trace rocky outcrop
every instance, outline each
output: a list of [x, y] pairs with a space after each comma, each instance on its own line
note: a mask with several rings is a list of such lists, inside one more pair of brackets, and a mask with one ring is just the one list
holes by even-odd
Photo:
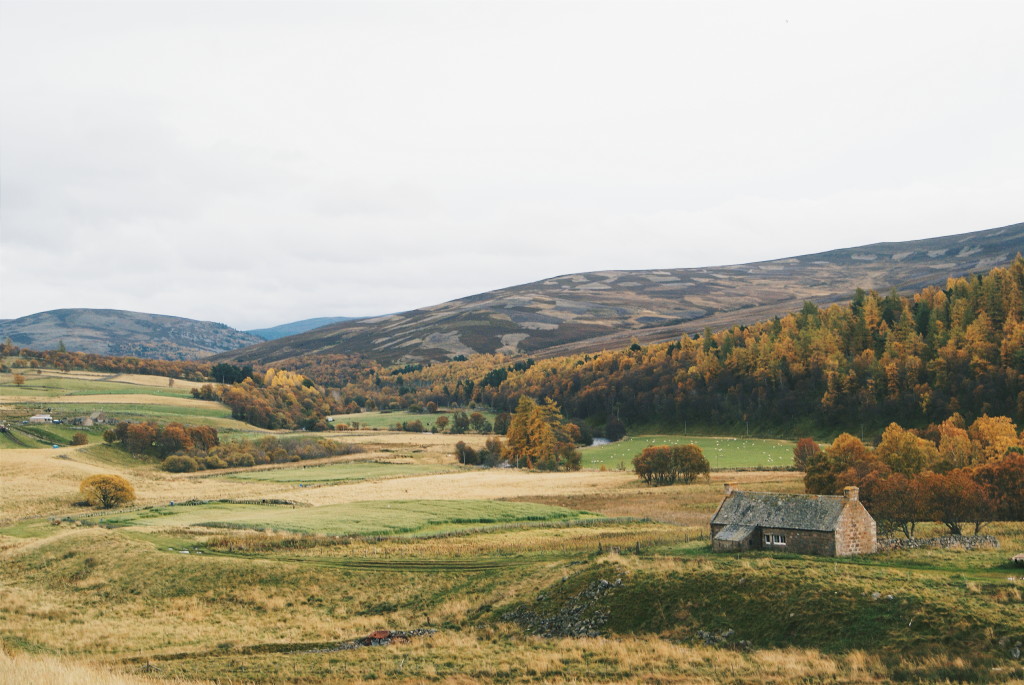
[[[546, 637], [597, 637], [610, 617], [610, 612], [602, 606], [602, 597], [622, 585], [622, 577], [611, 580], [600, 579], [592, 582], [583, 590], [572, 597], [552, 613], [538, 612], [522, 606], [502, 614], [501, 619], [508, 622], [517, 623], [529, 632]], [[547, 598], [542, 594], [537, 599], [542, 602]]]

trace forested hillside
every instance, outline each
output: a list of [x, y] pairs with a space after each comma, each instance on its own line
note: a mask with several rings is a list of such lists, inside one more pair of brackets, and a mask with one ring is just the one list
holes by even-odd
[[[957, 412], [970, 421], [985, 414], [1024, 419], [1024, 262], [1020, 255], [1010, 264], [977, 276], [950, 278], [944, 287], [928, 287], [909, 297], [859, 290], [847, 304], [821, 307], [807, 301], [799, 311], [757, 323], [646, 346], [635, 343], [624, 349], [538, 360], [479, 354], [459, 361], [389, 367], [354, 355], [310, 355], [286, 361], [281, 367], [304, 375], [326, 391], [317, 395], [315, 418], [344, 407], [406, 408], [433, 402], [442, 406], [478, 403], [509, 412], [523, 395], [556, 400], [568, 417], [587, 420], [598, 429], [613, 417], [630, 425], [749, 427], [786, 433], [799, 426], [826, 432], [838, 430], [879, 429], [894, 420], [911, 427], [939, 422]], [[55, 351], [39, 353], [4, 345], [5, 355], [22, 354], [11, 363], [12, 367], [31, 366], [38, 362], [64, 368], [87, 368], [173, 375], [192, 379], [217, 378], [208, 364], [103, 357]], [[296, 404], [291, 398], [273, 410], [241, 400], [231, 405], [237, 412], [260, 414], [257, 425], [293, 425], [293, 421], [268, 420]], [[242, 386], [235, 386], [237, 395], [251, 397]]]
[[389, 369], [373, 365], [368, 371], [348, 357], [311, 357], [288, 365], [324, 384], [339, 386], [345, 402], [407, 405], [432, 401], [442, 405], [473, 401], [506, 410], [513, 408], [521, 395], [553, 398], [570, 417], [590, 419], [598, 425], [614, 415], [631, 424], [700, 422], [720, 424], [791, 425], [796, 417], [829, 427], [882, 426], [895, 419], [908, 426], [941, 421], [957, 411], [969, 420], [985, 413], [1024, 418], [1024, 260], [1019, 255], [1010, 266], [972, 277], [950, 279], [944, 287], [929, 287], [910, 297], [858, 290], [849, 303], [821, 308], [809, 302], [796, 312], [759, 323], [653, 345], [534, 361], [512, 361], [496, 355], [474, 357], [466, 361]]

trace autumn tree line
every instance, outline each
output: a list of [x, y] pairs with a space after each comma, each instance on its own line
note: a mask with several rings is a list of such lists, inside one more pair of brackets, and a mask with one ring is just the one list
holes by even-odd
[[[442, 414], [436, 417], [430, 429], [432, 433], [464, 434], [470, 432], [485, 434], [492, 432], [503, 435], [507, 432], [511, 416], [508, 412], [499, 413], [492, 424], [483, 413], [476, 411], [468, 412], [458, 410], [446, 415]], [[394, 423], [391, 427], [393, 430], [420, 433], [427, 431], [421, 419], [413, 419]], [[428, 406], [427, 413], [433, 414], [437, 412], [437, 406], [431, 402]], [[410, 407], [410, 411], [416, 411], [416, 407]], [[428, 408], [433, 404], [433, 409]]]
[[904, 425], [925, 425], [956, 413], [972, 419], [985, 414], [1024, 418], [1024, 259], [1019, 256], [1012, 264], [970, 278], [950, 278], [944, 287], [929, 287], [910, 297], [858, 290], [849, 303], [820, 307], [808, 301], [800, 311], [756, 324], [693, 336], [666, 343], [541, 360], [513, 361], [499, 355], [477, 355], [465, 361], [390, 369], [341, 355], [290, 360], [286, 366], [301, 369], [319, 383], [337, 388], [344, 401], [375, 408], [402, 408], [431, 401], [441, 406], [484, 405], [499, 411], [512, 411], [521, 396], [553, 398], [568, 417], [584, 419], [600, 430], [610, 421], [680, 427], [686, 422], [718, 425], [789, 426], [796, 420], [813, 421], [823, 433], [839, 427], [882, 426], [894, 420]]
[[943, 421], [914, 431], [892, 423], [885, 429], [878, 445], [871, 449], [855, 436], [845, 432], [823, 448], [808, 437], [800, 440], [794, 450], [796, 467], [805, 472], [804, 481], [807, 492], [814, 494], [839, 494], [847, 486], [859, 486], [861, 500], [875, 518], [883, 532], [902, 531], [908, 538], [913, 537], [916, 524], [922, 521], [940, 521], [953, 534], [959, 535], [968, 529], [976, 535], [987, 522], [995, 520], [1024, 521], [1024, 437], [1009, 417], [991, 417], [984, 415], [968, 425], [958, 413]]
[[[280, 369], [257, 370], [225, 391], [211, 385], [206, 396], [227, 402], [236, 418], [266, 428], [327, 429], [326, 415], [360, 409], [402, 409], [431, 402], [444, 407], [471, 408], [477, 405], [511, 413], [522, 396], [553, 399], [565, 415], [584, 422], [610, 437], [628, 425], [753, 425], [778, 430], [799, 421], [813, 423], [820, 432], [863, 426], [879, 429], [891, 421], [914, 427], [938, 422], [957, 412], [970, 421], [987, 413], [1024, 421], [1024, 259], [1019, 256], [1009, 266], [971, 277], [949, 279], [944, 287], [929, 287], [910, 297], [858, 291], [848, 304], [823, 307], [807, 302], [800, 311], [756, 324], [693, 336], [666, 343], [541, 360], [514, 360], [498, 355], [478, 355], [461, 361], [390, 368], [352, 355], [309, 356], [283, 361]], [[166, 375], [212, 379], [212, 365], [195, 362], [168, 362], [51, 351], [34, 353], [7, 344], [2, 349], [22, 355], [14, 363]]]
[[212, 366], [209, 362], [187, 361], [176, 361], [120, 356], [108, 356], [90, 353], [55, 350], [38, 351], [16, 346], [8, 339], [0, 344], [0, 358], [14, 358], [1, 364], [0, 370], [52, 368], [60, 371], [83, 370], [103, 372], [163, 376], [199, 382], [211, 380], [210, 371]]
[[163, 459], [173, 454], [197, 449], [204, 452], [214, 448], [220, 444], [218, 432], [211, 426], [188, 426], [175, 422], [161, 426], [153, 421], [148, 422], [120, 422], [114, 428], [106, 430], [103, 435], [104, 442], [111, 445], [118, 445], [134, 456], [147, 456]]
[[269, 368], [263, 373], [254, 373], [250, 370], [240, 381], [227, 386], [204, 385], [192, 391], [193, 396], [199, 399], [221, 401], [231, 409], [233, 418], [261, 428], [320, 431], [333, 430], [327, 418], [330, 414], [340, 413], [347, 408], [324, 392], [305, 376], [288, 370]]

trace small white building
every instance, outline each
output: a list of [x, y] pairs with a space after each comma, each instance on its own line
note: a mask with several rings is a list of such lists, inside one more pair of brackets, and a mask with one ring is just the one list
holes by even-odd
[[52, 423], [54, 418], [49, 414], [37, 414], [29, 418], [29, 423]]

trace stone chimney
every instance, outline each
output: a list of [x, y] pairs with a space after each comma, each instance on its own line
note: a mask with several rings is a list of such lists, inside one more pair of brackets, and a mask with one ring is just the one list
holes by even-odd
[[851, 501], [859, 501], [859, 487], [853, 486], [849, 486], [844, 488], [843, 493], [844, 498]]
[[728, 483], [724, 483], [724, 492], [726, 496], [730, 495], [734, 490], [734, 483], [730, 483], [726, 482]]

